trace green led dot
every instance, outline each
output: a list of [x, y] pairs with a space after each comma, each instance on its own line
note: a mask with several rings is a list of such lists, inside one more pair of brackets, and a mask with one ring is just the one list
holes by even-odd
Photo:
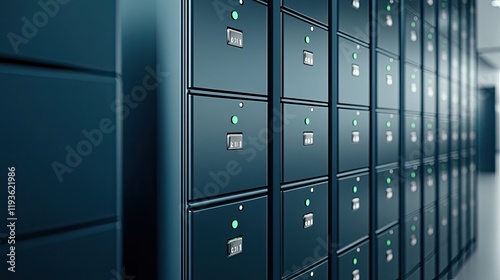
[[357, 193], [358, 191], [358, 187], [357, 186], [353, 186], [352, 191], [354, 192], [352, 193]]
[[430, 41], [433, 37], [432, 33], [429, 33], [427, 37]]
[[416, 177], [416, 173], [417, 172], [413, 171], [411, 173], [411, 178], [415, 178]]
[[353, 126], [357, 126], [358, 122], [355, 118], [352, 122]]
[[389, 176], [387, 179], [386, 177], [386, 182], [387, 184], [391, 184], [392, 180]]
[[387, 5], [386, 8], [387, 11], [391, 11], [391, 6], [389, 5]]
[[444, 2], [441, 2], [441, 6], [442, 8], [446, 8], [446, 2], [442, 1]]
[[235, 229], [237, 228], [239, 224], [237, 220], [233, 220], [231, 224], [232, 228]]
[[310, 119], [309, 118], [305, 118], [305, 124], [308, 125], [310, 124]]
[[412, 21], [411, 23], [411, 27], [414, 28], [416, 27], [416, 22]]
[[386, 127], [389, 128], [391, 127], [391, 122], [389, 121], [386, 122]]
[[411, 226], [411, 231], [415, 232], [416, 230], [416, 226], [414, 225]]
[[352, 55], [352, 58], [356, 60], [358, 57], [358, 55], [355, 51]]
[[427, 173], [430, 174], [433, 172], [433, 169], [430, 167], [427, 168]]
[[236, 11], [232, 11], [231, 16], [233, 20], [237, 20], [239, 16], [238, 12]]
[[305, 41], [308, 45], [310, 42], [310, 37], [308, 36], [305, 37]]
[[356, 265], [357, 265], [358, 262], [357, 258], [354, 258], [353, 260], [353, 264]]
[[391, 71], [391, 66], [390, 65], [386, 65], [386, 69], [387, 71]]
[[433, 127], [432, 123], [428, 123], [427, 126], [428, 129], [432, 129]]
[[233, 124], [237, 124], [239, 120], [237, 116], [232, 116], [231, 119], [231, 123]]
[[390, 239], [389, 238], [386, 242], [387, 247], [388, 246], [391, 246], [392, 243]]
[[411, 79], [416, 79], [416, 74], [412, 73], [411, 75]]
[[416, 128], [416, 123], [414, 122], [411, 123], [411, 128], [414, 129]]
[[305, 204], [307, 207], [310, 206], [310, 199], [306, 199], [305, 202]]

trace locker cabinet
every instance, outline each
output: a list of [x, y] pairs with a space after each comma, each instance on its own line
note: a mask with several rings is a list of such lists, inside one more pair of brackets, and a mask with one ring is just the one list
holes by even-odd
[[[447, 243], [444, 243], [440, 245], [439, 255], [438, 266], [438, 273], [441, 274], [445, 273], [447, 271], [449, 263], [449, 257], [448, 253], [449, 247]], [[444, 277], [440, 279], [447, 279], [447, 275], [444, 275]]]
[[445, 118], [439, 118], [438, 120], [439, 124], [439, 128], [438, 151], [439, 155], [444, 155], [448, 154], [449, 142], [449, 120]]
[[459, 24], [460, 19], [459, 14], [459, 8], [456, 3], [452, 2], [454, 3], [451, 6], [451, 12], [450, 25], [451, 33], [450, 37], [451, 41], [458, 44], [460, 39], [459, 34], [460, 22]]
[[344, 253], [339, 256], [339, 264], [338, 279], [370, 279], [370, 265], [369, 261], [370, 259], [369, 242], [365, 242]]
[[421, 229], [421, 223], [420, 214], [416, 214], [407, 218], [405, 221], [404, 234], [404, 244], [403, 242], [404, 250], [404, 260], [406, 269], [404, 274], [407, 274], [413, 270], [416, 267], [420, 265], [421, 251], [421, 247], [420, 242], [422, 242], [420, 233]]
[[377, 236], [377, 256], [376, 260], [378, 272], [378, 279], [382, 279], [393, 280], [399, 279], [399, 263], [398, 261], [400, 256], [399, 251], [399, 226], [394, 226], [382, 233]]
[[451, 179], [450, 183], [451, 191], [452, 195], [458, 195], [459, 193], [459, 186], [460, 188], [459, 182], [460, 176], [459, 178], [460, 166], [460, 161], [458, 157], [457, 156], [453, 156], [451, 160]]
[[[48, 232], [58, 228], [62, 228], [101, 221], [118, 215], [117, 197], [120, 193], [117, 183], [117, 149], [115, 140], [117, 136], [117, 124], [122, 116], [109, 109], [117, 97], [119, 85], [114, 78], [59, 70], [30, 68], [23, 66], [0, 66], [0, 78], [2, 98], [2, 111], [6, 116], [0, 123], [5, 132], [3, 140], [2, 160], [5, 168], [5, 182], [7, 182], [7, 164], [14, 166], [17, 170], [19, 187], [14, 190], [18, 201], [24, 201], [25, 205], [17, 207], [16, 213], [23, 221], [16, 224], [16, 232], [18, 236], [40, 232]], [[0, 215], [2, 219], [6, 220], [8, 212], [4, 210]], [[7, 207], [7, 196], [4, 205]]]
[[282, 3], [283, 6], [322, 23], [323, 24], [328, 25], [328, 17], [329, 1], [325, 0], [318, 0], [310, 1], [306, 2], [298, 0], [283, 0]]
[[368, 43], [370, 39], [369, 22], [370, 2], [367, 0], [354, 0], [350, 1], [338, 1], [338, 30], [348, 35], [360, 40]]
[[417, 115], [405, 115], [405, 132], [404, 136], [405, 142], [405, 160], [408, 161], [416, 160], [421, 158], [421, 136], [422, 132], [421, 125], [421, 118]]
[[327, 102], [328, 98], [328, 32], [321, 28], [286, 14], [283, 14], [283, 97], [297, 99]]
[[449, 114], [450, 100], [449, 83], [448, 79], [443, 77], [439, 77], [439, 83], [438, 90], [439, 94], [438, 99], [438, 110], [439, 115], [446, 116]]
[[420, 68], [410, 64], [406, 64], [405, 83], [405, 111], [412, 111], [420, 113], [422, 110], [422, 86], [421, 88], [422, 74]]
[[434, 157], [434, 156], [436, 152], [437, 132], [436, 119], [435, 117], [424, 117], [423, 120], [424, 124], [423, 129], [424, 130], [423, 137], [423, 157], [426, 158]]
[[392, 168], [387, 170], [381, 171], [377, 173], [377, 217], [376, 228], [380, 229], [394, 222], [398, 221], [399, 217], [399, 207], [400, 191], [399, 187], [400, 183], [399, 168]]
[[377, 48], [383, 49], [388, 51], [394, 54], [399, 55], [400, 23], [399, 25], [400, 4], [400, 0], [377, 0]]
[[191, 229], [189, 233], [189, 252], [190, 262], [189, 272], [192, 279], [218, 279], [222, 270], [228, 275], [238, 275], [238, 279], [265, 279], [267, 275], [267, 226], [267, 197], [261, 197], [199, 210], [189, 211], [189, 218]]
[[[365, 47], [341, 37], [338, 37], [338, 74], [339, 78], [338, 89], [338, 104], [347, 104], [363, 106], [368, 106], [370, 98], [370, 54], [369, 49]], [[342, 1], [346, 3], [349, 1]]]
[[424, 199], [423, 197], [424, 202], [423, 205], [425, 206], [432, 205], [434, 204], [436, 200], [437, 180], [437, 169], [435, 164], [433, 161], [431, 162], [424, 163], [423, 172], [423, 186]]
[[422, 35], [420, 17], [416, 14], [412, 12], [407, 10], [406, 13], [405, 41], [406, 51], [406, 59], [420, 66], [420, 63], [422, 52], [421, 44], [422, 40]]
[[449, 46], [449, 38], [444, 35], [440, 34], [438, 40], [438, 61], [439, 65], [438, 70], [440, 75], [444, 77], [448, 78], [450, 74], [449, 72], [450, 67], [449, 65], [450, 61]]
[[459, 255], [460, 243], [459, 235], [461, 233], [459, 232], [460, 226], [460, 220], [459, 213], [460, 213], [459, 209], [460, 205], [459, 204], [459, 200], [458, 196], [455, 196], [451, 198], [451, 216], [452, 218], [451, 223], [452, 221], [451, 228], [451, 237], [450, 241], [451, 245], [451, 258], [453, 262]]
[[400, 105], [400, 72], [399, 61], [395, 58], [387, 56], [381, 53], [377, 53], [377, 95], [376, 93], [377, 107], [380, 108], [395, 109], [399, 109]]
[[459, 131], [460, 133], [460, 127], [459, 120], [457, 119], [451, 119], [451, 153], [457, 153], [459, 150], [460, 136]]
[[369, 165], [369, 124], [369, 112], [360, 110], [338, 109], [338, 123], [339, 127], [338, 138], [338, 172], [343, 172], [366, 167]]
[[424, 221], [423, 219], [424, 224], [423, 228], [424, 242], [424, 251], [423, 255], [424, 259], [428, 258], [432, 254], [435, 252], [436, 246], [437, 227], [436, 218], [436, 211], [434, 206], [424, 209]]
[[343, 248], [369, 235], [370, 218], [370, 191], [369, 174], [361, 174], [363, 175], [349, 177], [338, 180], [338, 224], [339, 248]]
[[447, 36], [449, 36], [449, 23], [450, 19], [449, 6], [449, 1], [447, 0], [442, 0], [438, 1], [438, 25], [439, 31], [442, 35]]
[[424, 71], [423, 74], [423, 114], [437, 114], [437, 82], [435, 73], [426, 71]]
[[377, 165], [385, 164], [393, 162], [397, 162], [399, 159], [399, 141], [400, 137], [399, 130], [399, 115], [383, 113], [377, 113]]
[[420, 209], [421, 205], [421, 199], [422, 189], [421, 180], [422, 176], [421, 171], [421, 167], [418, 165], [412, 165], [414, 166], [407, 167], [405, 171], [404, 194], [404, 206], [405, 204], [404, 212], [406, 216]]
[[322, 243], [327, 243], [328, 211], [328, 183], [321, 183], [290, 190], [283, 191], [283, 227], [282, 231], [283, 235], [282, 243], [283, 249], [282, 257], [283, 263], [283, 272], [282, 276], [285, 277], [307, 266], [320, 260], [328, 254], [327, 248], [318, 251]]
[[460, 103], [459, 105], [460, 100], [459, 93], [460, 88], [458, 82], [457, 84], [456, 80], [452, 80], [450, 90], [451, 88], [451, 104], [450, 113], [452, 116], [453, 117], [458, 117], [460, 108]]
[[[440, 198], [438, 211], [439, 221], [439, 229], [438, 233], [439, 239], [439, 246], [443, 247], [443, 245], [447, 245], [448, 243], [449, 237], [448, 239], [449, 229], [450, 220], [449, 209], [449, 199], [448, 197]], [[441, 249], [440, 251], [440, 255], [442, 253]]]
[[449, 186], [450, 178], [448, 170], [448, 160], [444, 159], [441, 159], [438, 166], [438, 172], [439, 179], [438, 194], [440, 198], [446, 197], [449, 193]]
[[189, 199], [200, 199], [267, 186], [267, 141], [264, 136], [267, 130], [267, 111], [265, 102], [236, 99], [217, 98], [201, 96], [192, 96], [190, 100], [192, 113], [192, 151], [191, 158], [192, 162], [191, 171], [192, 184], [189, 194]]
[[[424, 45], [422, 50], [424, 58], [424, 67], [430, 70], [436, 71], [436, 63], [437, 41], [437, 33], [434, 26], [427, 24], [429, 23], [424, 23], [423, 37]], [[429, 1], [424, 1], [427, 2]]]
[[283, 182], [289, 182], [328, 175], [328, 108], [324, 107], [289, 104], [283, 104], [283, 110], [284, 114], [290, 117], [285, 121], [283, 129]]
[[223, 9], [219, 8], [214, 9], [214, 5], [211, 1], [197, 0], [192, 0], [190, 21], [191, 27], [191, 63], [191, 76], [189, 80], [189, 87], [247, 93], [262, 95], [267, 95], [267, 6], [252, 0], [245, 1], [243, 5], [239, 5]]

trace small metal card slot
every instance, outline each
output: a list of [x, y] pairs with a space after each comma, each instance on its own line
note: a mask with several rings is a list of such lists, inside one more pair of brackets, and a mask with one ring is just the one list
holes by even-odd
[[427, 234], [430, 236], [432, 236], [434, 233], [434, 229], [432, 225], [429, 225], [427, 230]]
[[359, 77], [360, 75], [360, 70], [359, 65], [355, 64], [352, 64], [352, 76]]
[[388, 75], [390, 74], [386, 75], [386, 84], [390, 86], [393, 85], [393, 79], [392, 75]]
[[359, 269], [357, 269], [353, 271], [352, 274], [352, 280], [358, 280], [362, 279], [360, 277], [360, 273]]
[[313, 132], [304, 132], [303, 135], [303, 145], [306, 146], [313, 145], [314, 143], [314, 141], [313, 136], [314, 138]]
[[410, 238], [410, 242], [411, 246], [416, 246], [418, 242], [417, 238], [413, 233]]
[[415, 83], [411, 83], [410, 85], [410, 89], [412, 93], [416, 93], [418, 89], [417, 86], [417, 84]]
[[227, 257], [232, 257], [238, 254], [242, 253], [243, 249], [242, 244], [243, 246], [243, 237], [241, 236], [228, 240], [227, 243]]
[[427, 134], [427, 141], [429, 142], [433, 142], [434, 140], [434, 132], [432, 131], [428, 131]]
[[227, 150], [239, 150], [243, 149], [243, 134], [241, 133], [229, 133], [231, 134], [227, 134]]
[[308, 213], [303, 216], [303, 225], [304, 229], [313, 226], [314, 223], [313, 218], [313, 213]]
[[360, 206], [360, 199], [358, 198], [353, 198], [352, 201], [352, 210], [354, 211], [359, 210]]
[[427, 180], [427, 186], [429, 187], [433, 187], [434, 185], [434, 179], [431, 177], [430, 176]]
[[416, 42], [417, 40], [417, 34], [415, 30], [411, 30], [410, 33], [410, 37], [411, 41]]
[[243, 32], [227, 27], [227, 43], [228, 45], [240, 48], [243, 48]]
[[353, 131], [352, 134], [352, 138], [351, 136], [352, 142], [353, 143], [359, 143], [360, 139], [360, 132], [358, 131]]
[[358, 0], [352, 0], [352, 7], [356, 9], [359, 9], [360, 7], [360, 1]]
[[411, 133], [410, 131], [410, 136], [411, 142], [416, 143], [418, 140], [417, 136], [417, 132], [413, 131]]
[[314, 61], [313, 57], [313, 53], [308, 51], [303, 50], [303, 62], [304, 64], [309, 66], [313, 66]]
[[414, 193], [415, 192], [417, 191], [417, 182], [415, 181], [411, 181], [410, 184], [410, 191]]
[[434, 44], [432, 42], [428, 42], [427, 45], [427, 51], [429, 52], [433, 52], [434, 48]]
[[387, 249], [389, 250], [386, 250], [386, 262], [390, 262], [392, 261], [394, 256], [393, 255], [393, 251], [391, 249]]
[[386, 15], [386, 20], [385, 22], [388, 27], [392, 27], [393, 26], [393, 22], [392, 15]]
[[386, 198], [388, 199], [392, 199], [394, 194], [393, 193], [393, 189], [392, 187], [388, 187], [387, 189], [386, 187]]
[[434, 95], [434, 88], [432, 87], [428, 87], [427, 94], [429, 97], [433, 97]]
[[391, 142], [393, 141], [393, 135], [392, 131], [386, 131], [386, 142], [390, 143]]

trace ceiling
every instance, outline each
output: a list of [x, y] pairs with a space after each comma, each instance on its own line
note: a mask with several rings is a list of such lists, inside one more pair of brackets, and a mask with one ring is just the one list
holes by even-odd
[[491, 0], [476, 0], [477, 8], [477, 44], [479, 55], [491, 65], [497, 69], [500, 69], [500, 8], [491, 7]]

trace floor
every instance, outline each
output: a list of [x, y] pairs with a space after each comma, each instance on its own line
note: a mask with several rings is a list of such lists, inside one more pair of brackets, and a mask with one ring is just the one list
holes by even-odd
[[478, 189], [478, 209], [479, 213], [478, 236], [478, 245], [477, 250], [461, 270], [455, 279], [456, 280], [487, 279], [500, 279], [500, 167], [500, 154], [497, 154], [496, 174], [480, 173]]

